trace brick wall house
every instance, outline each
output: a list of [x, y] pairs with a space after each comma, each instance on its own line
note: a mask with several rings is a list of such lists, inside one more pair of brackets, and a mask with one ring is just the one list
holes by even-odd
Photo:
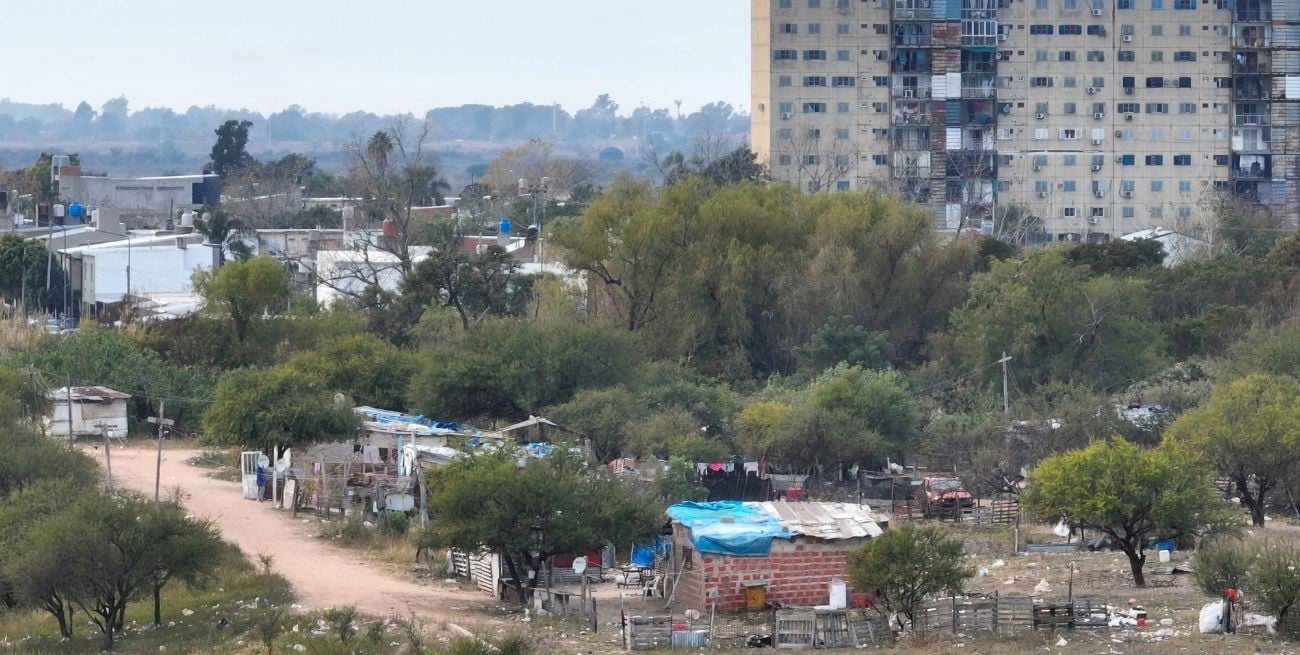
[[[782, 526], [789, 536], [772, 538], [766, 553], [759, 556], [700, 551], [692, 539], [692, 528], [678, 521], [673, 522], [673, 568], [681, 573], [669, 580], [675, 584], [675, 597], [682, 607], [707, 612], [715, 605], [718, 613], [740, 612], [746, 608], [747, 583], [765, 583], [767, 602], [796, 607], [810, 607], [828, 604], [830, 583], [836, 577], [848, 584], [847, 557], [880, 531], [883, 520], [862, 506], [824, 503], [789, 503], [754, 503], [783, 514]], [[865, 596], [854, 591], [850, 585], [850, 602], [861, 601]]]

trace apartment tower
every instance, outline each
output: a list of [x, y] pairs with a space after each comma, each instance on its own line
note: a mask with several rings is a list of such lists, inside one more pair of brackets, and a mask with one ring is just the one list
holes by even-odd
[[1300, 0], [1078, 0], [753, 0], [753, 146], [776, 177], [812, 191], [882, 188], [931, 207], [940, 230], [992, 229], [995, 217], [1023, 214], [1039, 227], [1035, 240], [1099, 240], [1157, 226], [1195, 233], [1207, 227], [1215, 201], [1232, 196], [1269, 207], [1293, 227], [1300, 202]]

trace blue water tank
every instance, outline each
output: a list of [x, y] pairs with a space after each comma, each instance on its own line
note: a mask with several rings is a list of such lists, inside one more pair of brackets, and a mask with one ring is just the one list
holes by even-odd
[[78, 201], [73, 201], [68, 208], [68, 216], [73, 217], [82, 217], [84, 213], [83, 207]]
[[509, 218], [501, 219], [499, 226], [499, 230], [500, 234], [510, 234], [512, 231], [512, 223]]

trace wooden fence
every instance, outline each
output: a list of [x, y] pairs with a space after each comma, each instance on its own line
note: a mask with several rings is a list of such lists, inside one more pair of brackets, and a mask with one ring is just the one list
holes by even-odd
[[959, 522], [979, 527], [1013, 525], [1020, 521], [1020, 508], [1018, 500], [977, 500], [975, 505], [970, 507], [953, 506], [945, 508], [932, 508], [927, 515], [924, 501], [915, 500], [899, 501], [892, 505], [892, 515], [899, 520], [915, 521], [928, 519], [944, 521]]
[[777, 610], [773, 617], [772, 645], [777, 648], [805, 648], [819, 649], [842, 648], [858, 648], [889, 643], [892, 639], [887, 621], [877, 613], [854, 610], [800, 610]]
[[1040, 629], [1065, 629], [1103, 627], [1107, 624], [1106, 607], [1102, 599], [1094, 597], [1079, 597], [1072, 600], [1050, 601], [1021, 597], [996, 597], [985, 599], [946, 599], [918, 608], [913, 627], [919, 633], [936, 633], [969, 634], [975, 632], [991, 632], [1004, 635], [1010, 635]]

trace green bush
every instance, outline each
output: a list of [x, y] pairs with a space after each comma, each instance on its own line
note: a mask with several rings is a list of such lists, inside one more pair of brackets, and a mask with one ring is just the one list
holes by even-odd
[[410, 526], [410, 518], [405, 512], [391, 511], [386, 511], [385, 520], [381, 525], [381, 531], [385, 534], [392, 536], [403, 536], [408, 533]]

